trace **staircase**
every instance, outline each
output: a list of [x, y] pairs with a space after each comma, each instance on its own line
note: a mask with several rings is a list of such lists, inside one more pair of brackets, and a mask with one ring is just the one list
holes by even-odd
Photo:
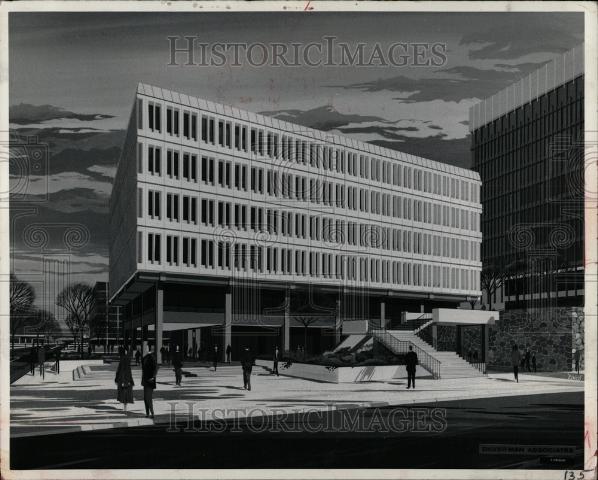
[[349, 352], [354, 350], [367, 339], [367, 335], [363, 334], [351, 334], [343, 341], [333, 349], [333, 352], [336, 352], [340, 350], [345, 348], [349, 348]]
[[[441, 362], [441, 375], [443, 379], [452, 378], [484, 377], [486, 375], [477, 368], [462, 358], [455, 352], [450, 352], [438, 351], [426, 342], [417, 336], [414, 331], [398, 330], [389, 330], [386, 332], [400, 342], [408, 342], [416, 346], [422, 351], [435, 358]], [[418, 358], [421, 356], [417, 350]], [[420, 358], [420, 364], [423, 362]]]

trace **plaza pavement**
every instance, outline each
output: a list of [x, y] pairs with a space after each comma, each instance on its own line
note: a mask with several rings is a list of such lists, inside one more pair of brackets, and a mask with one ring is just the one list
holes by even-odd
[[[174, 411], [180, 421], [186, 422], [191, 403], [195, 413], [205, 420], [311, 411], [392, 406], [438, 402], [443, 401], [583, 391], [583, 382], [569, 379], [520, 373], [520, 383], [515, 383], [510, 373], [491, 374], [487, 377], [431, 380], [419, 378], [416, 390], [407, 390], [405, 381], [332, 384], [270, 374], [269, 367], [254, 366], [251, 391], [244, 390], [240, 365], [221, 365], [215, 373], [206, 363], [186, 363], [182, 370], [192, 375], [183, 377], [182, 386], [178, 387], [174, 384], [174, 373], [171, 366], [162, 366], [158, 373], [154, 401], [155, 419], [145, 417], [140, 367], [133, 366], [135, 404], [129, 405], [126, 415], [117, 400], [114, 380], [116, 364], [102, 364], [80, 361], [76, 362], [62, 362], [60, 375], [47, 371], [44, 381], [38, 376], [25, 375], [11, 386], [11, 436], [16, 437], [157, 424], [169, 424]], [[88, 364], [89, 374], [73, 381], [72, 369], [81, 364]]]

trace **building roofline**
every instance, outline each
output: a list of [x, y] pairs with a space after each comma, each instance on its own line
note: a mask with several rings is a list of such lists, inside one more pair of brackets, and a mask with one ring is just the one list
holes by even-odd
[[558, 56], [540, 68], [511, 85], [501, 90], [495, 94], [482, 100], [469, 108], [469, 130], [473, 131], [489, 123], [511, 111], [536, 99], [554, 89], [584, 74], [584, 44], [582, 43], [572, 49]]
[[331, 141], [336, 144], [356, 149], [375, 155], [410, 163], [414, 165], [456, 175], [479, 182], [480, 178], [478, 173], [472, 170], [425, 158], [365, 142], [344, 135], [332, 134], [308, 127], [277, 119], [273, 117], [260, 114], [180, 93], [159, 87], [139, 82], [137, 86], [137, 94], [148, 96], [158, 99], [226, 116], [260, 124], [266, 127], [289, 131], [308, 136], [323, 141]]

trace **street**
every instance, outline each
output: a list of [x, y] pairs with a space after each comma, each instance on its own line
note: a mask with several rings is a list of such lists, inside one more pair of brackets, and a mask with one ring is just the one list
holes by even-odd
[[[12, 469], [139, 468], [463, 468], [581, 468], [583, 457], [583, 392], [564, 393], [463, 400], [404, 406], [362, 409], [358, 412], [366, 431], [357, 432], [346, 428], [357, 412], [353, 410], [324, 412], [314, 415], [287, 418], [285, 424], [292, 432], [264, 430], [255, 419], [213, 423], [213, 431], [207, 431], [211, 422], [195, 426], [199, 431], [185, 431], [186, 423], [181, 424], [178, 432], [169, 431], [169, 426], [149, 426], [16, 438], [11, 438], [11, 465]], [[553, 445], [575, 447], [575, 454], [542, 459], [537, 456], [485, 454], [479, 451], [481, 444], [499, 444], [540, 446]], [[424, 418], [422, 425], [410, 424], [402, 431], [384, 431], [384, 425], [396, 424], [397, 408], [402, 419], [425, 417], [434, 408], [435, 421]]]

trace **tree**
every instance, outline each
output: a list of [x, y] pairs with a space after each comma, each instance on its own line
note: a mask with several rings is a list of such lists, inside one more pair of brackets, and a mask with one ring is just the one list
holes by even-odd
[[28, 283], [20, 280], [12, 273], [10, 276], [10, 322], [11, 344], [11, 350], [14, 350], [14, 338], [18, 330], [23, 327], [27, 316], [30, 314], [35, 297], [35, 293], [32, 286]]
[[314, 314], [304, 314], [302, 315], [293, 316], [295, 320], [303, 325], [304, 329], [304, 356], [307, 349], [307, 338], [308, 330], [309, 326], [315, 323], [320, 317]]
[[83, 357], [83, 337], [85, 330], [89, 325], [94, 306], [94, 297], [92, 288], [88, 285], [84, 283], [76, 283], [68, 286], [59, 293], [56, 300], [56, 305], [65, 309], [67, 313], [67, 324], [71, 333], [76, 332], [79, 334], [80, 344], [79, 346], [81, 357]]
[[39, 335], [43, 335], [45, 339], [49, 335], [53, 333], [59, 332], [61, 330], [60, 326], [58, 322], [52, 313], [46, 310], [42, 309], [36, 309], [33, 313], [32, 317], [33, 323], [30, 327], [30, 330], [35, 332]]
[[486, 292], [489, 306], [489, 310], [492, 310], [492, 297], [498, 289], [502, 287], [506, 278], [505, 271], [493, 265], [483, 267], [480, 279], [482, 290]]

